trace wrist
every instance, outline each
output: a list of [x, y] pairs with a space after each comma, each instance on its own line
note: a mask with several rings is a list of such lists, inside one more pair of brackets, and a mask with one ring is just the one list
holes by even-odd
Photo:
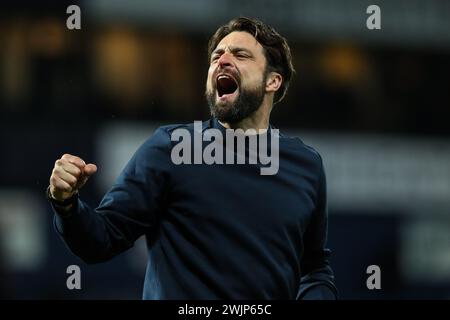
[[49, 201], [58, 209], [65, 211], [67, 211], [71, 209], [78, 198], [78, 192], [76, 192], [69, 197], [69, 198], [62, 200], [55, 199], [52, 195], [50, 190], [50, 186], [49, 186], [46, 191], [46, 196]]

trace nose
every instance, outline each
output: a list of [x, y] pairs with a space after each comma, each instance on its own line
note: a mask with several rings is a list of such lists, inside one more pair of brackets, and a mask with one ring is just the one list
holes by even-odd
[[224, 52], [220, 57], [218, 61], [218, 65], [222, 68], [223, 68], [227, 67], [232, 66], [231, 54], [227, 52]]

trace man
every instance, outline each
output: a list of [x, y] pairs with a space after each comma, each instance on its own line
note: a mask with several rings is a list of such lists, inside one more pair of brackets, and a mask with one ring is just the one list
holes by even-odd
[[[333, 273], [328, 262], [330, 251], [325, 248], [327, 232], [326, 184], [322, 161], [318, 153], [297, 139], [279, 135], [278, 147], [279, 167], [274, 175], [260, 175], [260, 164], [175, 164], [173, 160], [174, 132], [180, 128], [195, 135], [195, 125], [162, 126], [140, 147], [96, 209], [91, 208], [79, 198], [78, 191], [97, 170], [95, 164], [87, 164], [78, 157], [66, 154], [56, 162], [50, 180], [48, 196], [56, 212], [55, 221], [56, 229], [73, 252], [89, 264], [105, 261], [131, 247], [137, 238], [145, 234], [148, 246], [149, 256], [143, 295], [144, 299], [336, 299]], [[201, 125], [200, 131], [215, 130], [225, 134], [224, 143], [227, 129], [258, 130], [257, 138], [261, 139], [275, 131], [268, 123], [273, 104], [280, 101], [286, 93], [293, 71], [290, 50], [285, 39], [270, 27], [255, 19], [237, 18], [220, 27], [210, 40], [208, 50], [210, 61], [205, 94], [211, 110], [212, 118]], [[246, 148], [245, 157], [250, 153]]]

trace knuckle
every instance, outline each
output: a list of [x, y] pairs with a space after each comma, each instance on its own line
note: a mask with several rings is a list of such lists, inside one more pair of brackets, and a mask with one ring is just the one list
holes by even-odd
[[78, 181], [78, 179], [76, 179], [76, 178], [72, 176], [71, 179], [71, 180], [70, 182], [71, 186], [75, 187], [77, 185]]
[[75, 162], [81, 166], [84, 166], [85, 165], [85, 161], [82, 159], [78, 157], [76, 157], [75, 161], [77, 161]]
[[75, 170], [75, 176], [77, 179], [80, 178], [81, 174], [81, 170], [80, 169], [76, 167]]

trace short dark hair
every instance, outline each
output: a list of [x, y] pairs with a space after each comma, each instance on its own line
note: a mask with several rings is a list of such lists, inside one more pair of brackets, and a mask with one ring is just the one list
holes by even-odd
[[274, 103], [281, 101], [284, 97], [286, 93], [292, 76], [295, 71], [292, 62], [292, 58], [289, 46], [285, 38], [282, 36], [270, 26], [254, 18], [242, 17], [238, 17], [219, 27], [210, 39], [208, 43], [208, 59], [211, 60], [211, 55], [221, 40], [229, 34], [236, 31], [244, 31], [254, 36], [264, 49], [264, 53], [267, 63], [268, 71], [274, 71], [280, 73], [283, 79], [280, 89], [275, 94], [274, 99]]

